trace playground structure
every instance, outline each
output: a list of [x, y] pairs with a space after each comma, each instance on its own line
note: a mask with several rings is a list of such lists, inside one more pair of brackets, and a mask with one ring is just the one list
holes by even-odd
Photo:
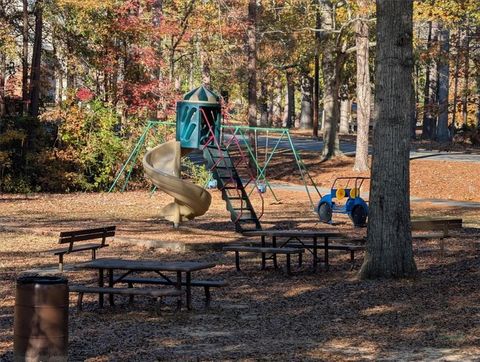
[[[361, 227], [366, 225], [368, 214], [368, 206], [364, 199], [360, 195], [362, 186], [365, 180], [370, 179], [367, 177], [337, 177], [334, 181], [331, 187], [330, 193], [323, 196], [319, 202], [316, 211], [321, 221], [327, 223], [331, 223], [332, 219], [333, 213], [347, 214], [350, 218], [355, 226]], [[343, 204], [338, 203], [342, 200], [347, 197], [347, 201]]]
[[[178, 226], [182, 219], [190, 219], [203, 214], [207, 211], [211, 201], [209, 193], [201, 187], [180, 178], [180, 157], [197, 150], [201, 152], [216, 186], [221, 192], [237, 232], [261, 229], [260, 219], [264, 212], [263, 190], [269, 190], [276, 201], [280, 202], [266, 176], [267, 167], [282, 141], [290, 146], [313, 210], [315, 204], [307, 184], [309, 180], [320, 197], [320, 193], [295, 148], [287, 129], [262, 128], [241, 126], [222, 125], [221, 107], [218, 96], [204, 87], [199, 87], [186, 94], [183, 101], [177, 102], [177, 112], [176, 123], [153, 121], [149, 121], [127, 160], [121, 168], [109, 190], [111, 193], [118, 185], [123, 174], [124, 180], [121, 190], [125, 190], [129, 181], [137, 159], [148, 140], [149, 134], [162, 128], [172, 131], [175, 126], [175, 141], [168, 141], [161, 133], [156, 136], [162, 144], [146, 152], [143, 162], [145, 174], [157, 188], [172, 196], [175, 200], [161, 211], [161, 215]], [[270, 133], [278, 136], [272, 142], [269, 137]], [[264, 147], [265, 152], [259, 158], [259, 149]], [[254, 146], [250, 146], [250, 138], [254, 138]]]

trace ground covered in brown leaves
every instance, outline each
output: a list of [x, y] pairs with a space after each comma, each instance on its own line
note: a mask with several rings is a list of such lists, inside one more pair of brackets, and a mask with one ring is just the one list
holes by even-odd
[[[314, 274], [309, 268], [311, 259], [307, 257], [303, 267], [288, 278], [283, 269], [260, 271], [258, 255], [242, 257], [242, 272], [235, 272], [233, 255], [223, 253], [219, 247], [225, 243], [243, 240], [233, 229], [219, 193], [214, 191], [212, 207], [207, 214], [174, 230], [168, 223], [157, 219], [158, 210], [170, 200], [158, 192], [151, 198], [147, 192], [133, 192], [122, 194], [99, 194], [0, 196], [0, 360], [11, 360], [15, 280], [23, 270], [54, 265], [57, 259], [46, 251], [56, 246], [58, 231], [113, 223], [118, 225], [118, 236], [111, 246], [99, 252], [99, 256], [169, 260], [200, 260], [216, 262], [217, 267], [193, 277], [228, 280], [228, 287], [212, 291], [213, 303], [210, 309], [203, 308], [203, 290], [194, 290], [194, 310], [173, 313], [173, 300], [157, 316], [152, 300], [139, 300], [130, 307], [121, 296], [116, 306], [99, 309], [93, 296], [85, 296], [85, 311], [77, 312], [72, 295], [70, 313], [70, 361], [226, 360], [314, 360], [331, 361], [376, 360], [480, 360], [480, 289], [479, 231], [469, 226], [460, 234], [446, 240], [446, 255], [440, 256], [437, 239], [415, 241], [415, 256], [419, 274], [415, 280], [391, 281], [360, 281], [356, 279], [357, 268], [351, 272], [346, 254], [335, 254], [329, 272], [321, 270]], [[266, 198], [264, 227], [317, 229], [337, 228], [352, 234], [363, 234], [364, 230], [353, 229], [348, 219], [336, 216], [334, 226], [320, 224], [310, 210], [305, 193], [279, 190], [281, 204], [273, 203], [270, 195]], [[479, 209], [435, 207], [428, 203], [414, 204], [413, 215], [462, 216], [470, 226], [478, 226]], [[90, 272], [77, 271], [66, 273], [72, 283], [95, 283], [96, 275]], [[66, 257], [66, 263], [71, 264], [89, 258], [78, 254]], [[149, 248], [151, 240], [171, 246], [170, 250]], [[361, 253], [356, 257], [360, 265]]]

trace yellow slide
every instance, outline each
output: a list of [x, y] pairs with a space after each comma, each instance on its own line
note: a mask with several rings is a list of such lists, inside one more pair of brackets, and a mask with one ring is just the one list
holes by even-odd
[[180, 142], [176, 141], [170, 141], [159, 145], [147, 152], [143, 159], [143, 164], [145, 176], [150, 179], [157, 188], [173, 197], [174, 201], [164, 207], [161, 211], [161, 216], [168, 220], [173, 222], [176, 228], [183, 219], [191, 219], [206, 213], [211, 203], [211, 195], [203, 188], [180, 178], [180, 163], [181, 157], [190, 151], [180, 148]]

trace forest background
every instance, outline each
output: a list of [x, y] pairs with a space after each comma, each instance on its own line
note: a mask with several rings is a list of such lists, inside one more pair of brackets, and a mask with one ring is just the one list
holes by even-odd
[[[339, 157], [339, 134], [357, 133], [357, 154], [354, 169], [361, 172], [368, 169], [368, 142], [375, 88], [374, 71], [375, 47], [375, 3], [369, 0], [214, 0], [108, 0], [104, 1], [52, 0], [0, 0], [0, 192], [8, 192], [106, 190], [130, 152], [149, 119], [174, 121], [175, 103], [187, 91], [202, 84], [218, 92], [223, 97], [226, 121], [253, 126], [307, 129], [313, 137], [322, 136], [325, 145], [319, 160]], [[429, 0], [414, 2], [414, 92], [416, 108], [411, 120], [411, 136], [430, 142], [480, 144], [480, 6], [476, 0]]]

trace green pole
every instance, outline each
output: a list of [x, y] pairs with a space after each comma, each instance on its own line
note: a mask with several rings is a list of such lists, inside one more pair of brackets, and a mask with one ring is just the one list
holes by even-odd
[[[120, 192], [124, 192], [127, 186], [137, 159], [138, 155], [140, 152], [141, 147], [140, 146], [136, 148], [135, 153], [133, 157], [133, 161], [128, 172], [123, 186]], [[145, 131], [142, 135], [138, 143], [143, 146], [144, 143], [148, 132], [152, 127], [152, 124], [149, 122]]]
[[123, 165], [112, 184], [108, 191], [109, 193], [113, 191], [123, 173], [134, 156], [137, 152], [137, 151], [141, 146], [143, 142], [143, 140], [146, 134], [150, 128], [150, 120], [145, 127], [144, 131], [140, 137], [139, 138], [134, 148], [130, 154], [127, 160]]
[[310, 176], [305, 166], [301, 160], [299, 155], [297, 152], [292, 140], [288, 131], [287, 132], [287, 136], [293, 152], [299, 171], [306, 190], [308, 196], [311, 204], [312, 208], [315, 208], [312, 198], [309, 191], [307, 183], [304, 177], [304, 172], [306, 172], [314, 187], [317, 193], [320, 195], [320, 194], [316, 185], [312, 178]]

